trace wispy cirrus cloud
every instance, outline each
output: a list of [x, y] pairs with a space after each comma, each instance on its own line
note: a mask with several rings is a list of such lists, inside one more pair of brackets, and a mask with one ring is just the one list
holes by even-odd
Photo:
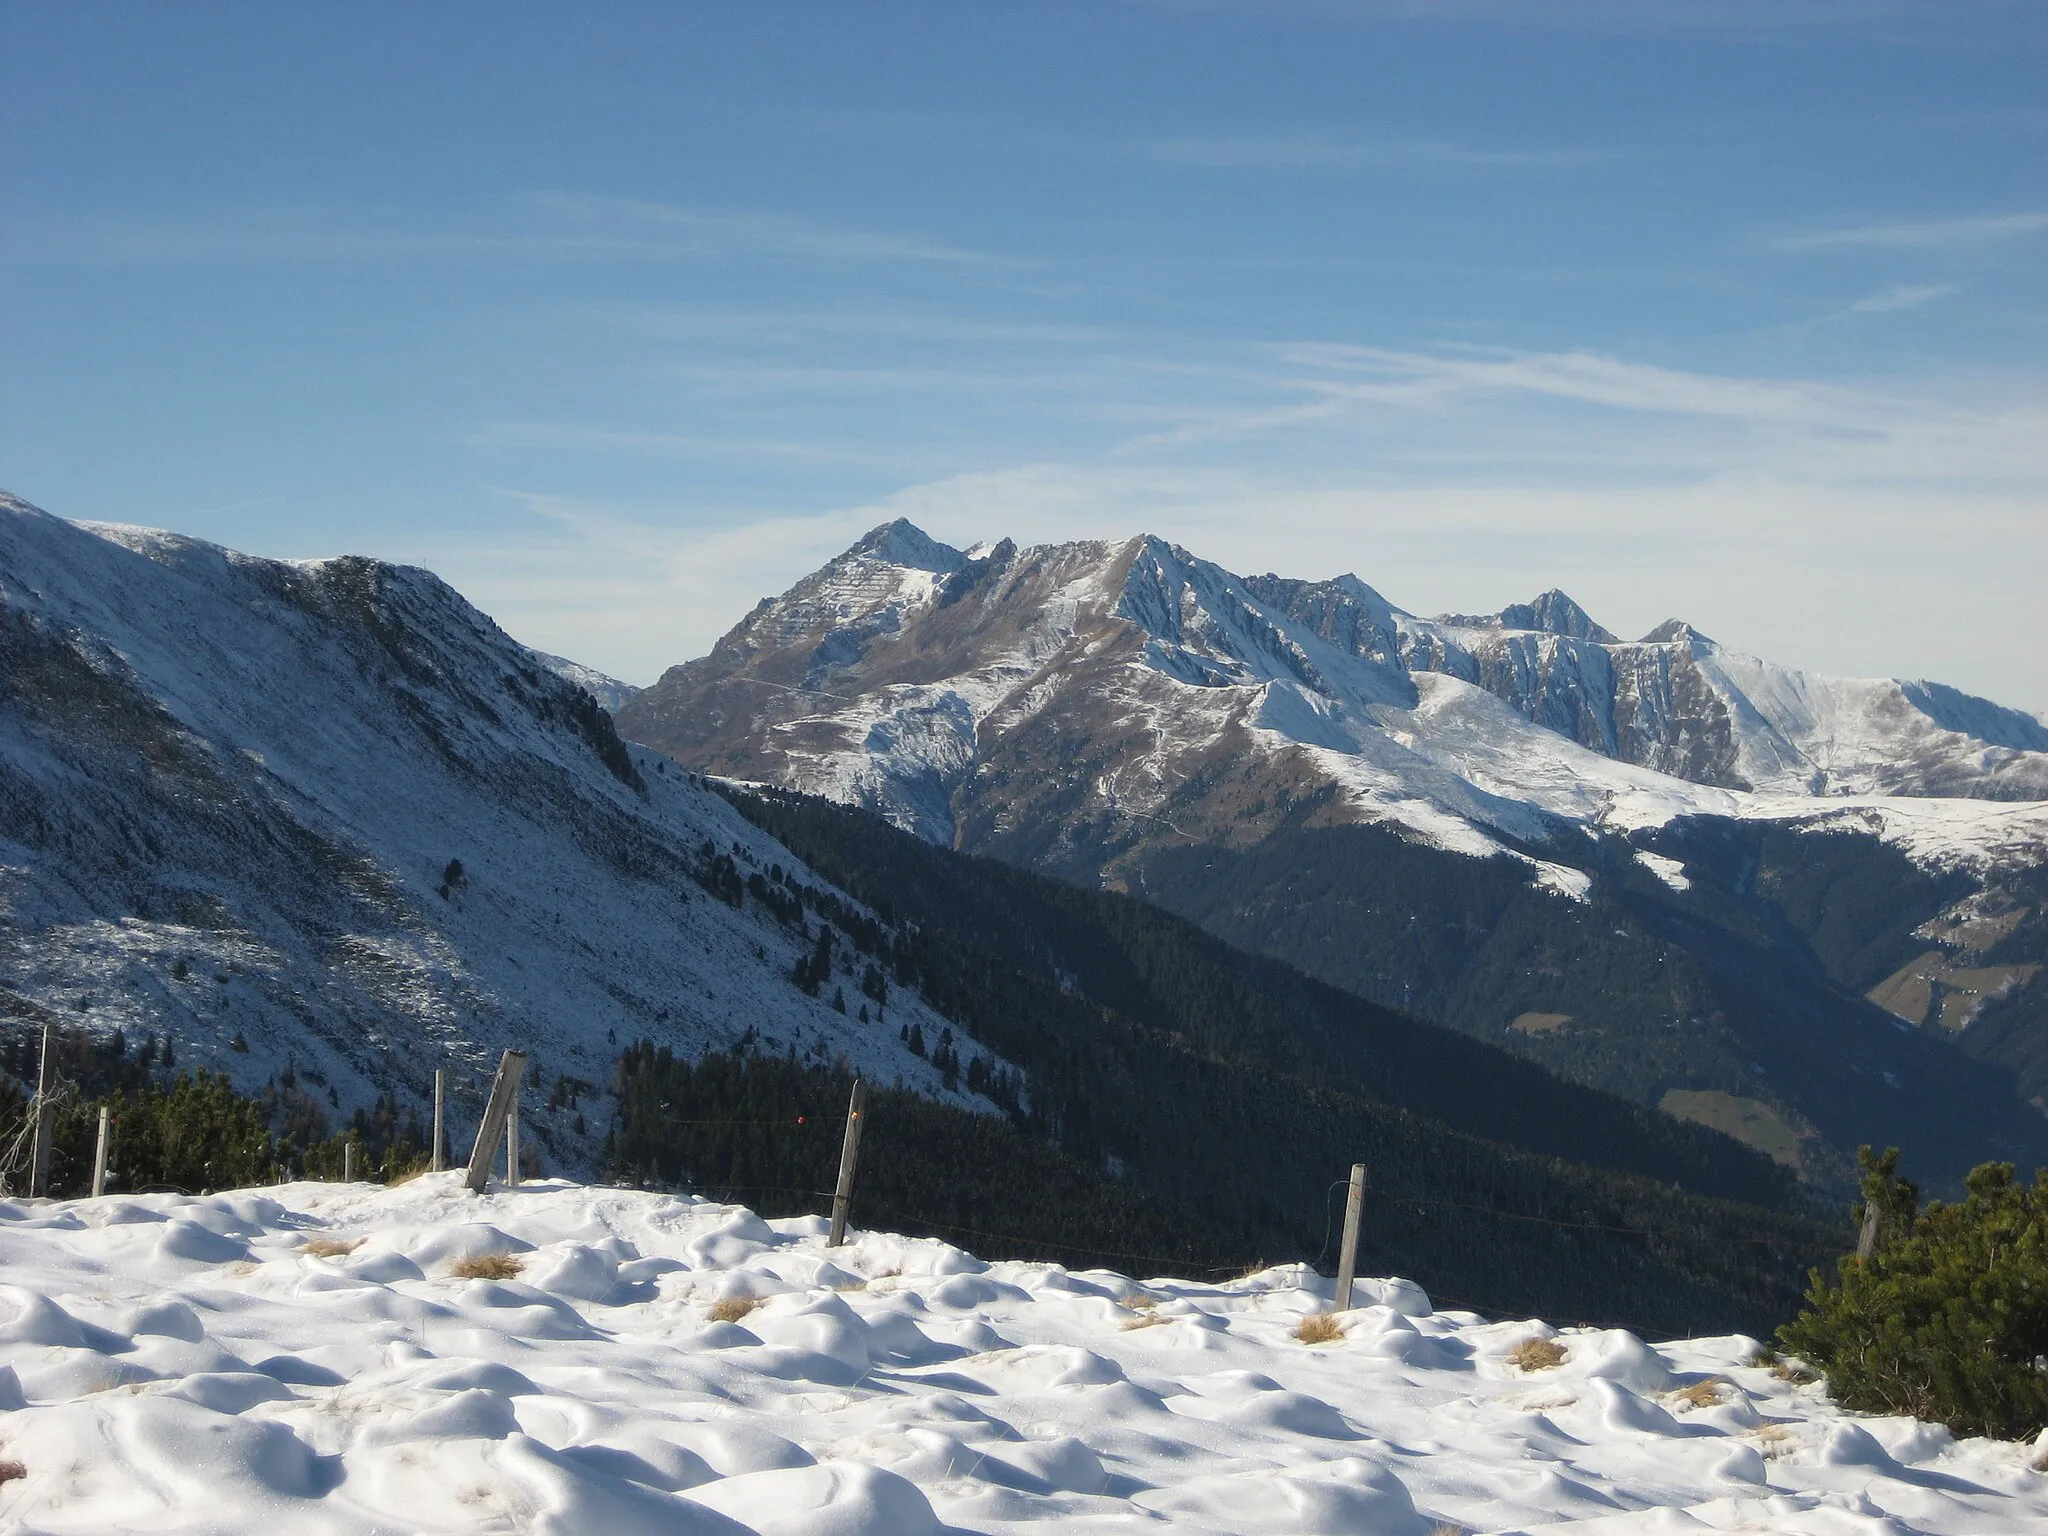
[[991, 265], [1005, 258], [921, 236], [851, 227], [773, 210], [698, 207], [569, 191], [543, 191], [473, 206], [434, 226], [408, 222], [380, 209], [285, 207], [223, 210], [208, 216], [34, 215], [13, 220], [0, 250], [0, 262], [165, 265], [316, 261], [348, 262], [500, 257], [552, 260], [654, 260], [745, 256], [823, 265], [855, 263], [963, 267]]
[[1438, 476], [1459, 465], [1467, 476], [1490, 472], [1595, 477], [1605, 483], [1645, 474], [1661, 478], [1765, 473], [1863, 485], [1877, 478], [2040, 486], [2048, 481], [2048, 406], [2039, 381], [1958, 382], [1952, 389], [1875, 387], [1793, 377], [1773, 378], [1699, 372], [1590, 352], [1419, 351], [1301, 342], [1271, 349], [1277, 368], [1243, 373], [1239, 401], [1192, 410], [1179, 425], [1131, 441], [1135, 452], [1192, 452], [1204, 445], [1284, 435], [1290, 458], [1356, 466], [1363, 449], [1378, 468], [1433, 466]]
[[[1540, 6], [1521, 0], [1134, 0], [1161, 10], [1196, 13], [1254, 11], [1265, 17], [1279, 11], [1313, 18], [1454, 24], [1484, 22], [1535, 30], [1631, 33], [1774, 33], [1828, 29], [1936, 42], [1949, 40], [1955, 29], [1943, 11], [1906, 0], [1701, 0], [1548, 0]], [[1955, 10], [1968, 9], [1979, 22], [2009, 21], [2023, 27], [2029, 19], [2029, 0], [1953, 0]]]
[[1150, 140], [1137, 147], [1142, 156], [1165, 163], [1210, 169], [1501, 170], [1565, 170], [1620, 159], [1622, 152], [1606, 149], [1542, 148], [1489, 148], [1436, 140], [1399, 140], [1310, 133], [1275, 135], [1200, 136]]
[[1537, 395], [1626, 411], [1771, 421], [1861, 418], [1871, 397], [1835, 385], [1708, 374], [1641, 363], [1597, 353], [1428, 353], [1328, 344], [1306, 344], [1283, 349], [1284, 359], [1318, 370], [1302, 386], [1379, 403], [1418, 406], [1442, 403], [1457, 395], [1497, 392]]
[[1932, 248], [1977, 245], [2048, 230], [2048, 211], [2027, 211], [2007, 214], [1928, 221], [1872, 224], [1780, 237], [1770, 243], [1778, 250], [1805, 251], [1850, 248]]
[[1848, 306], [1844, 313], [1850, 315], [1888, 314], [1915, 309], [1959, 291], [1954, 284], [1905, 285], [1899, 284], [1858, 300]]
[[494, 422], [481, 425], [463, 434], [464, 445], [485, 453], [545, 451], [683, 459], [775, 460], [902, 469], [914, 461], [885, 447], [854, 448], [807, 438], [771, 438], [618, 428], [554, 422]]
[[[520, 200], [528, 207], [566, 227], [587, 230], [599, 243], [631, 243], [640, 238], [693, 248], [815, 259], [907, 261], [949, 264], [977, 264], [996, 260], [991, 254], [925, 238], [857, 229], [776, 211], [715, 209], [591, 193], [553, 191], [531, 194]], [[574, 238], [558, 227], [557, 238]]]

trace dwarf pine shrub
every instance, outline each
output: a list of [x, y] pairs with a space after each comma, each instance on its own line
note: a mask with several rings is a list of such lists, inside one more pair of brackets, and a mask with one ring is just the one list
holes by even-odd
[[1897, 1148], [1877, 1158], [1867, 1146], [1860, 1151], [1865, 1202], [1880, 1212], [1878, 1247], [1868, 1259], [1843, 1258], [1833, 1285], [1813, 1269], [1803, 1312], [1778, 1332], [1784, 1347], [1825, 1370], [1831, 1395], [1847, 1408], [1939, 1420], [1957, 1432], [2030, 1438], [2048, 1422], [2048, 1169], [2039, 1170], [2031, 1187], [2016, 1181], [2012, 1164], [1983, 1164], [1968, 1175], [1963, 1203], [1920, 1206], [1917, 1188], [1897, 1175]]

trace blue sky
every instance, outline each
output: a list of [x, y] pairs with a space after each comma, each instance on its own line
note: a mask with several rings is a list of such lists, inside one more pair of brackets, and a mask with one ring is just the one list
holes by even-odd
[[753, 603], [895, 514], [959, 543], [1160, 533], [1239, 570], [1358, 574], [1413, 611], [1482, 610], [1562, 585], [1612, 628], [1635, 634], [1676, 613], [1733, 646], [1822, 671], [1929, 675], [2040, 711], [2048, 697], [2048, 8], [2034, 2], [1330, 1], [1316, 5], [0, 5], [0, 483], [61, 515], [163, 525], [268, 555], [367, 552], [436, 568], [523, 639], [639, 681], [703, 649]]

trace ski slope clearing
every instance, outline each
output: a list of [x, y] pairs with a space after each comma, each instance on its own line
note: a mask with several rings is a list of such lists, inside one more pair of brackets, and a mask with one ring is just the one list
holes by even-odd
[[2034, 1450], [1836, 1410], [1819, 1391], [1746, 1366], [1756, 1341], [1735, 1336], [1651, 1346], [1631, 1335], [1435, 1311], [1412, 1283], [1368, 1281], [1333, 1342], [1301, 1343], [1296, 1328], [1327, 1303], [1327, 1284], [1290, 1267], [1212, 1285], [978, 1260], [942, 1242], [870, 1233], [828, 1253], [817, 1218], [774, 1221], [698, 1199], [546, 1182], [472, 1198], [449, 1173], [394, 1188], [306, 1184], [196, 1198], [167, 1195], [0, 1205], [0, 1456], [0, 1529], [24, 1532], [743, 1532], [777, 1536], [913, 1536], [945, 1529], [1407, 1535], [1546, 1527], [1590, 1532], [1991, 1533], [2048, 1529], [2048, 1477], [2028, 1467]]

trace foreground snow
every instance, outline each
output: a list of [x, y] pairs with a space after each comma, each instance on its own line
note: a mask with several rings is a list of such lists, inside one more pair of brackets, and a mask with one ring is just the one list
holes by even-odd
[[[1315, 1533], [1413, 1533], [1568, 1525], [1585, 1531], [1992, 1532], [2048, 1529], [2048, 1477], [2028, 1469], [2029, 1448], [1970, 1440], [1906, 1419], [1857, 1419], [1745, 1362], [1755, 1343], [1737, 1336], [1649, 1347], [1631, 1335], [1439, 1313], [1406, 1281], [1367, 1282], [1338, 1342], [1304, 1346], [1292, 1330], [1325, 1302], [1328, 1284], [1285, 1268], [1214, 1286], [979, 1260], [939, 1242], [868, 1233], [828, 1254], [816, 1218], [764, 1222], [742, 1208], [550, 1181], [475, 1199], [450, 1173], [394, 1189], [306, 1184], [199, 1199], [159, 1196], [0, 1206], [0, 1459], [21, 1469], [0, 1486], [0, 1531], [733, 1532], [903, 1536], [946, 1528]], [[1525, 1373], [1504, 1358], [1518, 1343], [1553, 1336], [1567, 1355], [1558, 1368]], [[456, 1263], [495, 1252], [519, 1257], [517, 1279], [455, 1279]], [[712, 1321], [714, 1302], [760, 1298], [739, 1322]]]

